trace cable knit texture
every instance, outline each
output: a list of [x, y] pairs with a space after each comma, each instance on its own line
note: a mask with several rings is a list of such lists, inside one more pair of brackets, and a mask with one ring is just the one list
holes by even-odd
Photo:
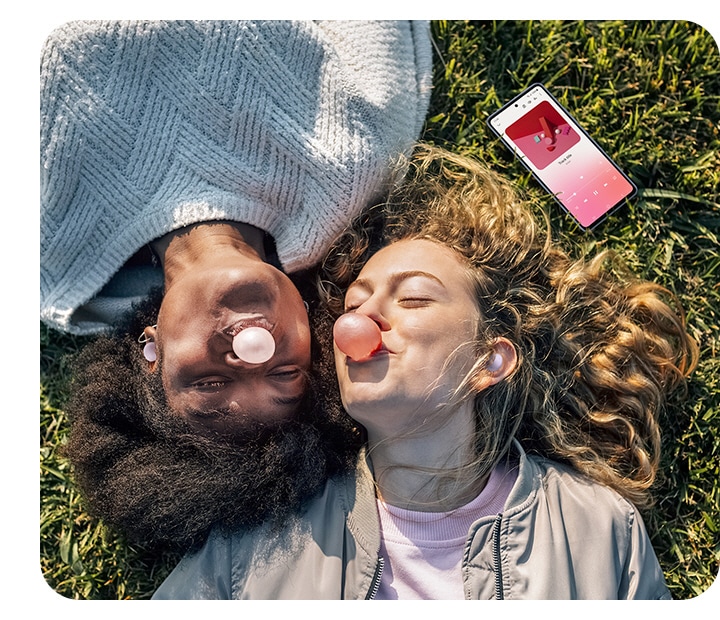
[[68, 23], [50, 34], [41, 56], [41, 319], [56, 328], [75, 333], [97, 333], [158, 281], [158, 272], [122, 272], [123, 264], [145, 244], [174, 229], [205, 220], [227, 219], [255, 225], [273, 236], [282, 267], [290, 273], [313, 265], [353, 215], [385, 189], [392, 163], [417, 140], [427, 111], [431, 77], [430, 34], [427, 22], [256, 22], [100, 21]]

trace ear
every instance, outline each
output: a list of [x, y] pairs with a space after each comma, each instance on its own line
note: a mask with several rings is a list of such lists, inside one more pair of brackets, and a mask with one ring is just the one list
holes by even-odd
[[[157, 330], [156, 326], [147, 326], [143, 331], [144, 342], [143, 353], [147, 361], [147, 366], [150, 373], [155, 372], [158, 365], [157, 360], [157, 350], [156, 346], [157, 338]], [[152, 351], [149, 350], [148, 345], [151, 345]]]
[[508, 376], [514, 371], [517, 364], [517, 353], [515, 347], [508, 339], [501, 337], [493, 342], [492, 352], [490, 356], [489, 361], [485, 368], [479, 371], [474, 381], [474, 387], [479, 392], [499, 382]]

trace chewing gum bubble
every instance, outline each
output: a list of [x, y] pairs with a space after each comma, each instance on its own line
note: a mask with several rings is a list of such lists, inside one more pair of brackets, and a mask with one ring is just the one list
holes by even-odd
[[235, 354], [242, 361], [253, 364], [259, 364], [267, 362], [274, 355], [275, 349], [275, 342], [269, 331], [261, 327], [252, 326], [242, 330], [233, 338], [232, 347]]
[[353, 360], [358, 361], [367, 358], [381, 347], [382, 343], [381, 331], [377, 323], [365, 315], [353, 313], [348, 313], [339, 317], [334, 325], [333, 334], [336, 345], [342, 352]]

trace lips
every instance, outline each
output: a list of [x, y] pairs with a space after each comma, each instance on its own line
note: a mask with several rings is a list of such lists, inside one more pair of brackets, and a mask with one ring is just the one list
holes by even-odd
[[363, 364], [374, 360], [378, 358], [384, 357], [390, 355], [392, 352], [383, 343], [378, 349], [373, 352], [368, 356], [364, 358], [359, 360], [355, 360], [346, 355], [346, 364]]

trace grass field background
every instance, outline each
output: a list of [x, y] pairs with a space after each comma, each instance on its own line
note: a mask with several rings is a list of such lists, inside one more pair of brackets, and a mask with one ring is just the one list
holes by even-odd
[[[686, 309], [690, 330], [700, 344], [701, 360], [685, 395], [675, 397], [663, 417], [662, 474], [655, 490], [656, 506], [643, 514], [673, 597], [685, 600], [705, 591], [717, 576], [720, 557], [720, 361], [720, 244], [720, 57], [717, 44], [706, 30], [689, 22], [436, 22], [432, 24], [435, 47], [434, 92], [423, 139], [474, 156], [515, 180], [529, 196], [546, 206], [555, 236], [575, 244], [578, 252], [611, 247], [622, 256], [635, 273], [663, 284], [678, 296]], [[160, 554], [126, 544], [123, 539], [86, 514], [67, 463], [57, 453], [68, 432], [63, 407], [67, 369], [63, 356], [80, 346], [83, 341], [41, 327], [40, 426], [40, 567], [49, 585], [66, 598], [91, 599], [148, 598], [179, 558], [171, 553]], [[583, 233], [539, 187], [485, 126], [487, 116], [533, 82], [543, 82], [640, 187], [639, 196], [593, 232]]]

